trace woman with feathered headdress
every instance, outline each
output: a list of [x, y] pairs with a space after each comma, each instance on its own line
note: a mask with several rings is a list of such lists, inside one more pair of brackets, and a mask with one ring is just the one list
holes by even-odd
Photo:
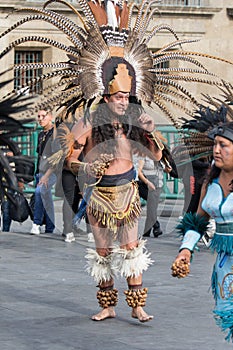
[[[203, 185], [197, 213], [187, 213], [177, 227], [184, 237], [179, 250], [179, 253], [172, 266], [172, 275], [178, 277], [185, 277], [189, 272], [189, 267], [192, 254], [198, 241], [203, 237], [205, 242], [210, 239], [206, 233], [208, 228], [209, 218], [213, 218], [216, 224], [215, 234], [209, 244], [211, 250], [217, 253], [216, 261], [213, 268], [212, 281], [212, 290], [216, 305], [214, 312], [217, 324], [221, 327], [223, 331], [229, 331], [225, 339], [233, 341], [233, 275], [232, 271], [233, 261], [233, 216], [232, 212], [233, 202], [233, 127], [232, 110], [230, 106], [224, 103], [221, 107], [215, 100], [214, 105], [219, 107], [214, 110], [207, 108], [202, 110], [202, 115], [195, 119], [185, 123], [185, 126], [190, 128], [190, 150], [192, 146], [192, 141], [198, 139], [198, 135], [202, 135], [198, 147], [194, 144], [193, 153], [196, 157], [201, 156], [202, 151], [210, 154], [212, 147], [212, 153], [214, 162], [209, 175]], [[213, 118], [209, 118], [211, 113]]]

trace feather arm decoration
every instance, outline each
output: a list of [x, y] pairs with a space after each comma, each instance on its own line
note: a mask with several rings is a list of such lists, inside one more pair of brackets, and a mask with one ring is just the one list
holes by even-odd
[[201, 234], [202, 235], [206, 232], [209, 221], [206, 217], [198, 215], [198, 214], [189, 212], [191, 213], [186, 213], [181, 221], [176, 227], [176, 228], [181, 235], [184, 236], [185, 233], [189, 230], [194, 230]]

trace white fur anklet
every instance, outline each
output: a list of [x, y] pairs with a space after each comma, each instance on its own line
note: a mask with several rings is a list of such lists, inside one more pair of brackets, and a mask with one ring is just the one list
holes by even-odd
[[147, 270], [149, 266], [154, 262], [150, 257], [151, 253], [148, 252], [145, 247], [145, 240], [140, 240], [137, 247], [130, 250], [122, 249], [119, 247], [115, 247], [113, 250], [113, 263], [114, 271], [120, 272], [120, 275], [126, 278], [131, 277], [137, 277], [142, 274], [142, 272]]
[[111, 266], [112, 262], [112, 254], [109, 255], [105, 257], [101, 256], [93, 249], [88, 248], [87, 250], [87, 254], [85, 257], [87, 260], [87, 269], [86, 267], [87, 272], [91, 275], [98, 284], [100, 284], [104, 282], [109, 281], [114, 277], [114, 273]]

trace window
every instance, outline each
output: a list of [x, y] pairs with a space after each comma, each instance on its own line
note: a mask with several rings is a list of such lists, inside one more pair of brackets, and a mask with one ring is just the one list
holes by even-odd
[[[45, 0], [27, 0], [25, 1], [32, 2], [45, 2]], [[77, 0], [65, 0], [69, 3], [76, 3], [77, 5]]]
[[[156, 69], [161, 69], [160, 73], [159, 71], [158, 74], [161, 75], [165, 75], [169, 74], [165, 71], [163, 72], [162, 70], [165, 69], [169, 68], [169, 61], [164, 61], [166, 62], [157, 63], [159, 64], [155, 65], [155, 69], [158, 68]], [[159, 82], [157, 82], [157, 84], [162, 84]]]
[[[19, 89], [27, 85], [29, 81], [39, 76], [41, 76], [42, 72], [42, 68], [38, 69], [16, 70], [15, 69], [14, 76], [14, 87], [15, 89]], [[24, 51], [20, 50], [20, 51], [16, 50], [15, 53], [15, 64], [36, 63], [42, 63], [42, 51]], [[33, 86], [30, 90], [30, 92], [37, 93], [41, 93], [42, 89], [42, 82], [38, 82], [37, 84]]]

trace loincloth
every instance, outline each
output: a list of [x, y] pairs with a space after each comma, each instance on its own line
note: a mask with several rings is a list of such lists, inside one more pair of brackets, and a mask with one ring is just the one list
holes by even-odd
[[111, 230], [116, 234], [119, 227], [126, 225], [132, 227], [139, 216], [141, 212], [140, 199], [138, 191], [138, 186], [134, 180], [123, 185], [111, 187], [96, 187], [93, 189], [91, 197], [87, 209], [90, 214], [94, 216], [97, 221], [103, 226]]

